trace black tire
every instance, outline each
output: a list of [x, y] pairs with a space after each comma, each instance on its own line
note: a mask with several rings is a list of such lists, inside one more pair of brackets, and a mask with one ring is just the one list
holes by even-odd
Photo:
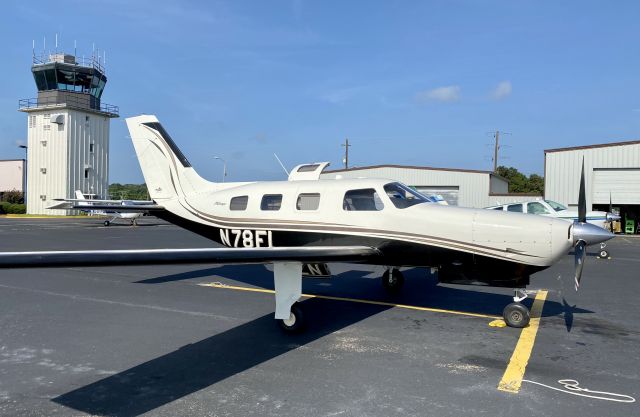
[[520, 328], [524, 328], [529, 324], [530, 318], [530, 314], [528, 308], [522, 304], [514, 302], [506, 306], [503, 311], [503, 316], [504, 320], [509, 327]]
[[281, 329], [288, 333], [297, 333], [301, 331], [305, 326], [304, 315], [298, 303], [292, 304], [290, 319], [286, 320], [279, 319], [278, 323]]
[[103, 224], [104, 224], [105, 227], [108, 227], [110, 225], [110, 221], [106, 220], [105, 220]]
[[399, 291], [402, 287], [404, 283], [404, 277], [401, 271], [394, 268], [389, 273], [389, 270], [385, 271], [382, 277], [382, 284], [385, 289], [390, 292], [395, 293]]
[[600, 249], [599, 256], [601, 258], [605, 258], [605, 259], [609, 257], [609, 252], [606, 250], [602, 249], [601, 251]]

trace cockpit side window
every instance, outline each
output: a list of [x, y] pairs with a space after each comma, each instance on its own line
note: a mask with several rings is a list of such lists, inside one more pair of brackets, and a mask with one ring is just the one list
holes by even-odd
[[346, 211], [378, 211], [383, 210], [384, 206], [376, 191], [372, 188], [365, 189], [347, 190], [343, 199], [343, 209]]
[[405, 185], [400, 183], [389, 183], [384, 186], [385, 192], [396, 208], [404, 209], [420, 203], [433, 202], [429, 198]]

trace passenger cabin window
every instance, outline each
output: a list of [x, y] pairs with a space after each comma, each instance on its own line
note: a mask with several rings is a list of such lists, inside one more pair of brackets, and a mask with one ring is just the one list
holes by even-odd
[[244, 195], [246, 196], [239, 196], [231, 198], [230, 203], [229, 209], [233, 211], [239, 211], [246, 210], [248, 202], [248, 196]]
[[267, 194], [262, 197], [261, 204], [261, 210], [266, 211], [277, 211], [281, 208], [282, 198], [282, 194]]
[[527, 212], [531, 214], [550, 214], [548, 210], [546, 209], [544, 205], [538, 202], [531, 202], [527, 204]]
[[497, 207], [493, 208], [493, 210], [497, 210], [502, 211], [504, 210], [502, 206]]
[[343, 201], [343, 209], [347, 211], [381, 211], [384, 207], [382, 201], [373, 187], [368, 189], [363, 189], [351, 190], [346, 192]]
[[297, 199], [296, 206], [297, 210], [317, 210], [319, 206], [320, 198], [320, 193], [300, 193]]
[[507, 211], [514, 212], [518, 212], [522, 213], [523, 211], [523, 205], [521, 204], [513, 204], [507, 206]]
[[432, 200], [407, 186], [400, 183], [389, 183], [384, 186], [384, 190], [396, 208], [403, 209], [418, 204], [428, 202], [433, 202]]

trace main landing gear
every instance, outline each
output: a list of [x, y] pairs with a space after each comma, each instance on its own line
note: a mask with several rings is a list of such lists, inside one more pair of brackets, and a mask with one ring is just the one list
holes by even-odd
[[515, 294], [513, 298], [514, 302], [506, 306], [503, 311], [503, 317], [505, 322], [509, 327], [520, 328], [524, 328], [529, 324], [530, 318], [530, 313], [528, 308], [520, 302], [527, 298], [527, 293], [521, 289], [516, 289]]
[[291, 307], [289, 317], [288, 319], [279, 319], [278, 323], [281, 329], [289, 333], [296, 333], [302, 330], [305, 324], [304, 319], [304, 315], [299, 303], [295, 302]]
[[402, 287], [404, 283], [404, 277], [402, 273], [399, 269], [395, 268], [388, 268], [381, 277], [383, 287], [390, 293], [395, 293], [399, 292]]

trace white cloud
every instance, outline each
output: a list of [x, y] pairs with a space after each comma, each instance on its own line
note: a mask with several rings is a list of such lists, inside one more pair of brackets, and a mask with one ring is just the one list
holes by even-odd
[[423, 91], [416, 94], [416, 100], [421, 102], [428, 101], [453, 102], [459, 100], [460, 96], [460, 87], [456, 85], [451, 86], [446, 86], [440, 87], [430, 90]]
[[491, 97], [496, 100], [500, 100], [505, 98], [512, 94], [512, 85], [510, 81], [501, 81], [497, 86], [491, 93]]

